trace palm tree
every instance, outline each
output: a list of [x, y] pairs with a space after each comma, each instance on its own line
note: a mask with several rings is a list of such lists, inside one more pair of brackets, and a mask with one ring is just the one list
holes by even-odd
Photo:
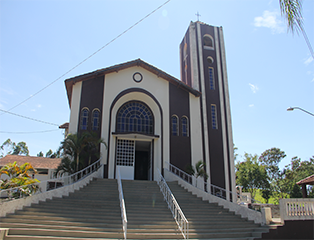
[[58, 150], [62, 152], [62, 156], [63, 162], [61, 163], [60, 170], [72, 173], [73, 164], [69, 164], [74, 161], [75, 165], [74, 169], [78, 172], [80, 164], [82, 167], [84, 164], [82, 163], [83, 160], [82, 155], [87, 152], [89, 156], [89, 164], [93, 155], [97, 155], [96, 153], [98, 152], [99, 146], [102, 143], [106, 145], [103, 139], [99, 138], [94, 134], [88, 132], [84, 132], [80, 134], [69, 134], [63, 142], [61, 142], [61, 148]]
[[205, 182], [208, 178], [208, 174], [207, 174], [205, 169], [206, 165], [205, 162], [204, 162], [201, 160], [199, 161], [195, 164], [196, 176], [196, 178], [200, 177], [204, 178], [204, 180]]
[[94, 156], [98, 158], [100, 157], [99, 151], [100, 144], [104, 144], [107, 149], [107, 145], [102, 138], [98, 138], [97, 134], [93, 132], [91, 132], [87, 138], [87, 143], [85, 146], [84, 151], [87, 155], [88, 157], [88, 165], [90, 165], [92, 160], [93, 155]]
[[287, 21], [288, 27], [292, 32], [292, 33], [300, 31], [302, 32], [304, 31], [303, 27], [302, 10], [302, 0], [279, 0], [280, 8], [281, 10], [281, 14], [285, 17]]

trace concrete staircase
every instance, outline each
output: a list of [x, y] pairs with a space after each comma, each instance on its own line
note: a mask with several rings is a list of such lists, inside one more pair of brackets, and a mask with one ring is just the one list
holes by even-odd
[[128, 221], [128, 233], [127, 235], [128, 239], [183, 239], [181, 232], [179, 231], [170, 211], [167, 206], [166, 202], [163, 200], [163, 196], [156, 182], [152, 181], [131, 181], [123, 180], [122, 183]]
[[268, 232], [268, 227], [262, 227], [252, 221], [245, 220], [240, 216], [230, 212], [217, 204], [206, 202], [192, 194], [183, 188], [179, 186], [177, 182], [167, 182], [168, 185], [189, 222], [189, 239], [238, 239], [236, 240], [245, 239], [253, 239], [261, 236], [262, 232]]
[[0, 228], [10, 228], [8, 235], [3, 238], [6, 240], [20, 240], [24, 239], [47, 240], [102, 239], [121, 239], [123, 238], [117, 181], [105, 179], [97, 179], [82, 189], [71, 194], [67, 197], [59, 198], [54, 198], [45, 202], [41, 202], [30, 207], [26, 207], [22, 210], [0, 219]]
[[[71, 194], [67, 197], [57, 198], [36, 204], [0, 219], [0, 228], [9, 228], [8, 234], [4, 236], [4, 240], [19, 240], [23, 239], [46, 240], [122, 239], [123, 237], [117, 180], [98, 179], [93, 181], [87, 186]], [[183, 239], [182, 235], [173, 219], [156, 182], [150, 181], [132, 181], [122, 180], [128, 223], [128, 239]], [[215, 204], [209, 204], [187, 192], [175, 182], [168, 183], [190, 224], [189, 239], [251, 239], [260, 237], [262, 232], [267, 232], [268, 228], [263, 228], [232, 213]]]

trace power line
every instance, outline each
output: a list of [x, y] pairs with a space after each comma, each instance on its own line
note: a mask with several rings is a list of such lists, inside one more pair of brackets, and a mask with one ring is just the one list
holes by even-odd
[[0, 109], [0, 111], [4, 112], [5, 113], [6, 113], [20, 117], [25, 118], [30, 120], [35, 121], [46, 124], [57, 126], [60, 126], [57, 124], [48, 122], [36, 119], [21, 115], [14, 113], [4, 110]]
[[56, 131], [58, 131], [61, 129], [55, 129], [51, 130], [45, 130], [41, 131], [25, 132], [14, 132], [0, 131], [0, 133], [13, 134], [31, 134], [40, 133], [44, 133]]
[[[38, 94], [43, 91], [50, 86], [62, 78], [69, 73], [82, 64], [95, 55], [110, 44], [119, 38], [134, 27], [147, 18], [165, 5], [171, 1], [172, 0], [168, 0], [154, 10], [141, 19], [130, 27], [116, 37], [100, 48], [82, 61], [72, 68], [66, 72], [46, 86], [32, 95], [16, 105], [8, 110], [9, 111], [10, 111], [24, 103]], [[5, 114], [6, 113], [2, 113], [1, 115]]]

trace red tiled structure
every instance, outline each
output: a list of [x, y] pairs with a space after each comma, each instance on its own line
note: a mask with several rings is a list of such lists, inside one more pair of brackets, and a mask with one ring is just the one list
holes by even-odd
[[297, 185], [301, 185], [302, 186], [302, 190], [303, 198], [307, 198], [306, 184], [307, 185], [314, 185], [314, 174], [310, 176], [304, 179], [303, 179], [296, 183]]
[[[0, 168], [10, 163], [12, 163], [16, 162], [20, 166], [25, 163], [30, 163], [37, 171], [38, 172], [32, 176], [40, 181], [47, 180], [54, 177], [54, 173], [56, 169], [57, 169], [61, 162], [61, 158], [54, 158], [38, 157], [30, 156], [12, 155], [8, 155], [0, 159]], [[7, 176], [2, 174], [1, 178], [5, 179]]]
[[29, 163], [36, 169], [57, 169], [57, 168], [61, 162], [61, 158], [54, 158], [38, 157], [30, 156], [12, 155], [6, 155], [6, 156], [0, 159], [0, 165], [1, 167], [7, 165], [7, 164], [17, 162], [18, 165], [21, 165], [25, 163]]

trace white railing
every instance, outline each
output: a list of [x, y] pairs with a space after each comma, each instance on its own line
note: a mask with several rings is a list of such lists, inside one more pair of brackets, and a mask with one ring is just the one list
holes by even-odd
[[[42, 181], [37, 183], [16, 187], [8, 189], [4, 189], [0, 191], [0, 201], [2, 202], [25, 197], [45, 192], [51, 190], [70, 185], [83, 179], [99, 169], [101, 158], [95, 162], [87, 167], [71, 175], [62, 177], [54, 178]], [[33, 192], [32, 189], [36, 189], [37, 187], [37, 191]]]
[[120, 205], [121, 213], [122, 223], [123, 227], [124, 239], [127, 239], [127, 218], [125, 205], [123, 192], [120, 173], [120, 169], [118, 166], [117, 171], [117, 178], [119, 194]]
[[168, 171], [178, 176], [185, 181], [195, 187], [201, 190], [209, 193], [217, 197], [219, 197], [236, 203], [240, 200], [244, 202], [255, 203], [262, 203], [245, 195], [240, 195], [240, 194], [236, 192], [228, 191], [227, 190], [217, 186], [211, 184], [208, 186], [207, 182], [205, 182], [203, 178], [199, 177], [197, 178], [185, 172], [173, 165], [168, 162], [166, 162], [165, 167]]
[[157, 184], [158, 184], [166, 202], [167, 202], [169, 208], [178, 226], [178, 227], [182, 234], [185, 239], [189, 239], [189, 223], [182, 211], [173, 194], [172, 193], [165, 180], [158, 169], [158, 171]]
[[292, 199], [281, 199], [279, 200], [280, 208], [281, 221], [288, 220], [313, 220], [314, 218], [314, 199], [308, 198], [296, 198]]

